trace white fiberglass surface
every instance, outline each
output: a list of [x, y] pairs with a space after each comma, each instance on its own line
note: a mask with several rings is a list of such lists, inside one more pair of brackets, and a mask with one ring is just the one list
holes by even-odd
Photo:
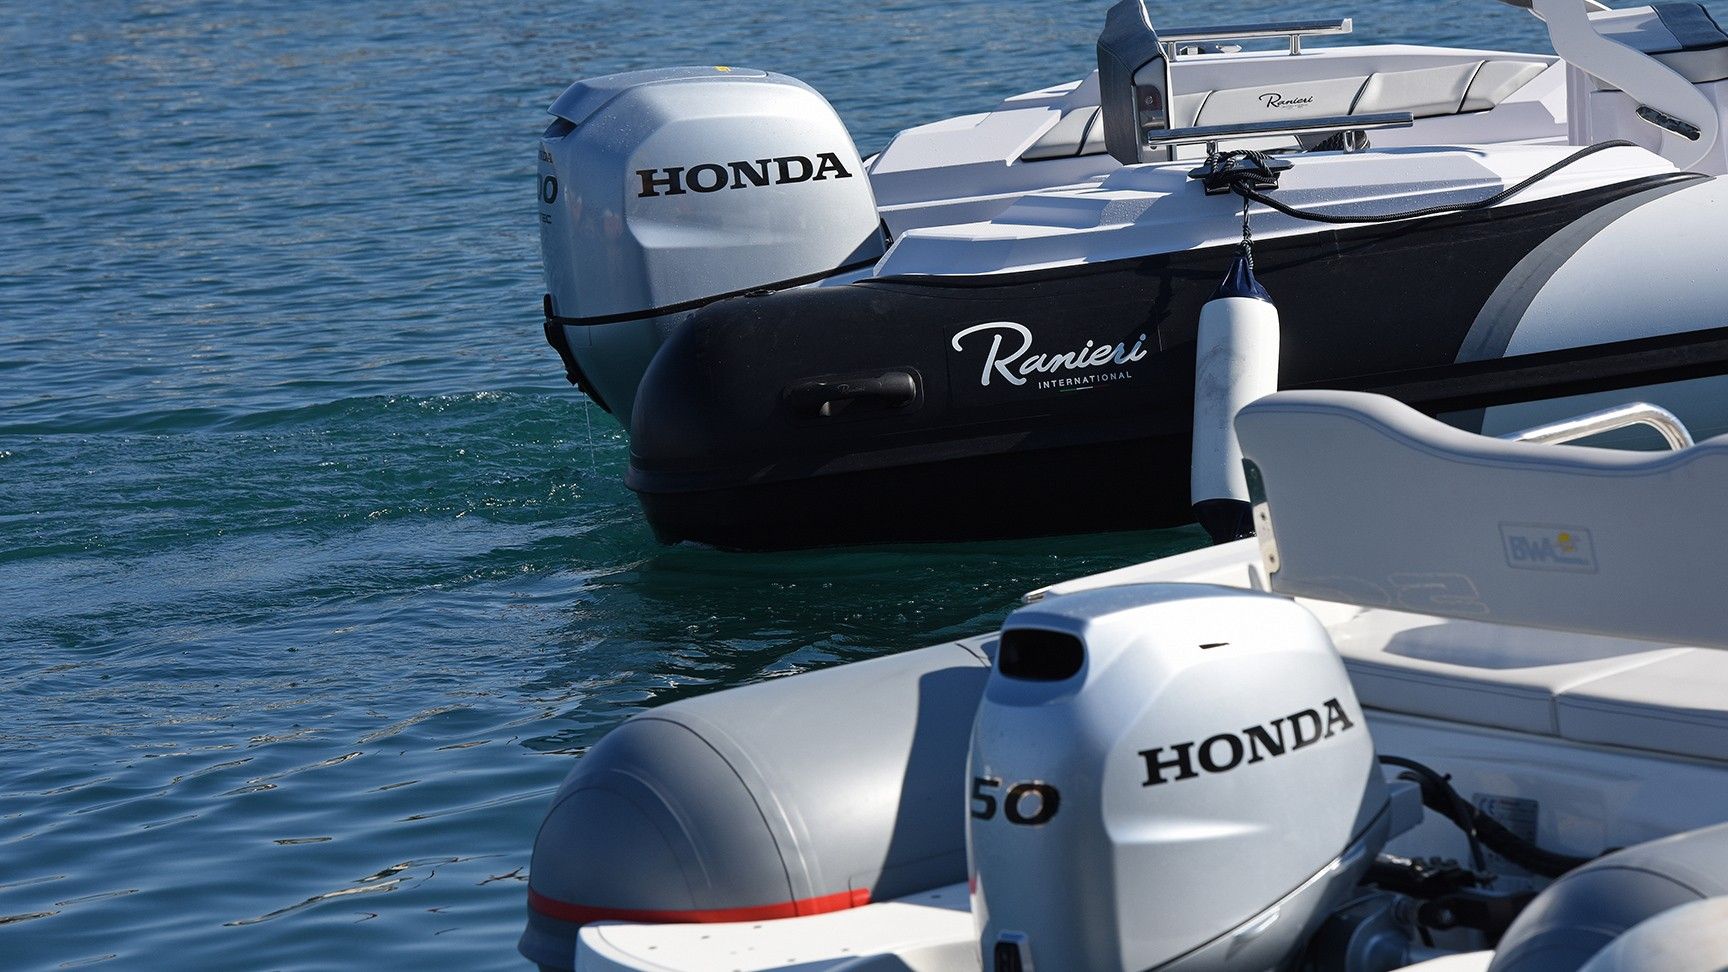
[[929, 954], [947, 944], [967, 955], [976, 937], [965, 883], [914, 894], [905, 898], [820, 915], [765, 921], [659, 925], [619, 923], [590, 925], [580, 933], [577, 965], [579, 972], [613, 972], [617, 970], [655, 970], [659, 972], [710, 972], [715, 969], [829, 971], [861, 957], [906, 952]]
[[[1189, 176], [1192, 162], [1127, 166], [1108, 175], [1095, 187], [1028, 194], [990, 221], [913, 230], [903, 234], [877, 268], [877, 274], [977, 274], [1091, 263], [1226, 244], [1239, 237], [1241, 200], [1231, 195], [1207, 196]], [[1568, 157], [1576, 148], [1543, 144], [1385, 149], [1349, 155], [1326, 153], [1300, 157], [1282, 176], [1276, 197], [1295, 206], [1324, 212], [1385, 215], [1433, 205], [1484, 199]], [[1529, 202], [1671, 171], [1669, 163], [1641, 149], [1627, 147], [1598, 153], [1565, 168], [1514, 197], [1508, 204]], [[1312, 233], [1317, 224], [1289, 217], [1256, 205], [1251, 210], [1258, 239]]]

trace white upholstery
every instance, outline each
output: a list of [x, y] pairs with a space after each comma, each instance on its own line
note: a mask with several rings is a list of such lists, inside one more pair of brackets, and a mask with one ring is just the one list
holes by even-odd
[[1234, 87], [1210, 91], [1202, 102], [1194, 124], [1204, 126], [1286, 119], [1347, 115], [1360, 92], [1370, 79], [1366, 74], [1301, 81], [1267, 82], [1249, 87]]
[[1362, 703], [1375, 709], [1678, 756], [1728, 761], [1728, 655], [1720, 651], [1420, 616], [1368, 609], [1345, 623], [1328, 625]]
[[1449, 619], [1303, 599], [1302, 603], [1326, 624], [1363, 705], [1380, 710], [1678, 756], [1728, 761], [1728, 652], [1624, 639]]
[[1315, 77], [1317, 65], [1293, 64], [1286, 70], [1292, 77], [1279, 77], [1280, 61], [1241, 62], [1235, 76], [1211, 78], [1198, 72], [1191, 76], [1173, 72], [1173, 83], [1184, 96], [1204, 95], [1196, 112], [1187, 115], [1178, 101], [1175, 122], [1182, 125], [1219, 125], [1340, 115], [1407, 111], [1420, 118], [1491, 109], [1545, 70], [1548, 60], [1531, 56], [1471, 57], [1467, 55], [1453, 60], [1340, 57], [1329, 60], [1327, 73]]
[[1263, 533], [1277, 554], [1272, 588], [1294, 595], [1431, 614], [1686, 645], [1728, 647], [1728, 602], [1721, 585], [1728, 530], [1728, 436], [1678, 453], [1642, 453], [1500, 441], [1453, 429], [1383, 397], [1347, 392], [1283, 392], [1260, 400], [1239, 413], [1236, 425], [1245, 456], [1259, 469], [1270, 528]]
[[[1542, 56], [1446, 50], [1434, 48], [1324, 48], [1302, 56], [1200, 55], [1177, 61], [1173, 66], [1173, 126], [1182, 127], [1402, 111], [1425, 118], [1494, 109], [1543, 72], [1553, 60]], [[1064, 108], [1058, 120], [1019, 156], [1022, 161], [1039, 161], [1105, 152], [1094, 74], [1083, 82], [1094, 103]]]
[[1489, 60], [1483, 62], [1467, 88], [1461, 110], [1465, 112], [1482, 111], [1492, 109], [1508, 98], [1544, 70], [1545, 66], [1525, 61]]
[[1572, 688], [1686, 654], [1688, 650], [1619, 639], [1444, 619], [1384, 610], [1365, 610], [1348, 622], [1330, 628], [1362, 703], [1374, 708], [1554, 736], [1562, 731], [1556, 700]]
[[[1728, 761], [1728, 651], [1728, 595], [1721, 589], [1728, 528], [1728, 436], [1676, 453], [1642, 453], [1500, 441], [1455, 430], [1384, 397], [1345, 392], [1284, 392], [1245, 408], [1236, 421], [1245, 456], [1259, 470], [1267, 529], [1260, 538], [1272, 590], [1299, 596], [1326, 623], [1364, 704], [1377, 709], [1680, 756]], [[1519, 564], [1507, 538], [1551, 539], [1571, 533], [1577, 548], [1569, 558], [1536, 544]]]
[[[1361, 703], [1376, 710], [1597, 744], [1728, 762], [1728, 652], [1609, 637], [1443, 618], [1301, 597], [1298, 601], [1325, 625], [1345, 664]], [[1028, 601], [1122, 584], [1196, 583], [1264, 590], [1266, 573], [1253, 539], [1200, 549], [1054, 585], [1028, 594]], [[992, 653], [993, 644], [973, 648]]]
[[[1377, 73], [1368, 78], [1350, 109], [1354, 114], [1365, 114], [1408, 110], [1419, 118], [1461, 111], [1472, 81], [1485, 62], [1466, 63], [1415, 70]], [[1525, 63], [1528, 78], [1542, 70], [1540, 65]]]
[[1557, 715], [1561, 735], [1574, 740], [1628, 746], [1716, 760], [1728, 760], [1728, 655], [1714, 650], [1690, 649], [1606, 678], [1597, 679], [1571, 686], [1558, 697]]

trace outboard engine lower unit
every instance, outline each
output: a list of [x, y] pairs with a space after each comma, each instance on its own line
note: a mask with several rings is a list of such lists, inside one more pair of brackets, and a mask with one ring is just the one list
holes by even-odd
[[1133, 585], [1060, 596], [1023, 609], [1009, 617], [974, 729], [969, 768], [971, 804], [968, 835], [974, 909], [986, 972], [1061, 969], [1259, 970], [1288, 966], [1319, 922], [1352, 890], [1390, 833], [1388, 799], [1368, 731], [1339, 657], [1319, 621], [1295, 602], [1266, 594], [1192, 585]]
[[575, 83], [557, 99], [539, 150], [539, 209], [546, 282], [547, 336], [563, 357], [570, 378], [628, 426], [637, 384], [658, 346], [686, 314], [715, 299], [759, 288], [795, 285], [875, 262], [884, 249], [874, 196], [853, 142], [831, 106], [812, 88], [788, 76], [728, 67], [685, 67], [613, 75]]

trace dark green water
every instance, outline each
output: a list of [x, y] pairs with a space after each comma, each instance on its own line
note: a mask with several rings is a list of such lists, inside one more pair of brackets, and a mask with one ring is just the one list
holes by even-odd
[[[92, 2], [7, 4], [0, 27], [0, 699], [0, 967], [43, 970], [104, 962], [126, 968], [514, 967], [529, 848], [546, 800], [578, 754], [629, 713], [678, 697], [987, 630], [1031, 587], [1193, 546], [1193, 531], [970, 545], [749, 556], [656, 546], [620, 480], [626, 447], [618, 426], [568, 388], [540, 335], [533, 148], [549, 101], [575, 77], [673, 63], [733, 63], [785, 70], [825, 91], [868, 151], [904, 125], [987, 107], [998, 97], [1083, 74], [1103, 2], [669, 3], [665, 4]], [[1170, 23], [1356, 13], [1359, 38], [1540, 47], [1536, 21], [1487, 0], [1324, 9], [1296, 3], [1163, 3]]]

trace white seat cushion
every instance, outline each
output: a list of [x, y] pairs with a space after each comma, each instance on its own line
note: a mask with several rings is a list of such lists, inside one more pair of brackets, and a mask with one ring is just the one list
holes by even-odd
[[1728, 760], [1728, 653], [1705, 649], [1687, 649], [1630, 670], [1568, 686], [1556, 699], [1560, 734], [1569, 739], [1652, 750], [1715, 760]]
[[1439, 618], [1384, 610], [1341, 608], [1354, 614], [1346, 620], [1339, 615], [1340, 606], [1302, 601], [1327, 624], [1362, 704], [1378, 709], [1539, 734], [1562, 734], [1555, 700], [1577, 685], [1611, 681], [1633, 671], [1688, 653], [1689, 649], [1666, 647], [1631, 640]]
[[[1407, 53], [1374, 53], [1386, 48], [1333, 48], [1317, 50], [1300, 58], [1242, 59], [1227, 55], [1183, 59], [1173, 64], [1173, 126], [1183, 127], [1406, 111], [1422, 118], [1491, 110], [1547, 69], [1553, 58], [1530, 55], [1479, 57], [1438, 48], [1402, 48]], [[1105, 153], [1094, 72], [1073, 94], [1090, 102], [1071, 104], [1018, 158], [1022, 163]]]

